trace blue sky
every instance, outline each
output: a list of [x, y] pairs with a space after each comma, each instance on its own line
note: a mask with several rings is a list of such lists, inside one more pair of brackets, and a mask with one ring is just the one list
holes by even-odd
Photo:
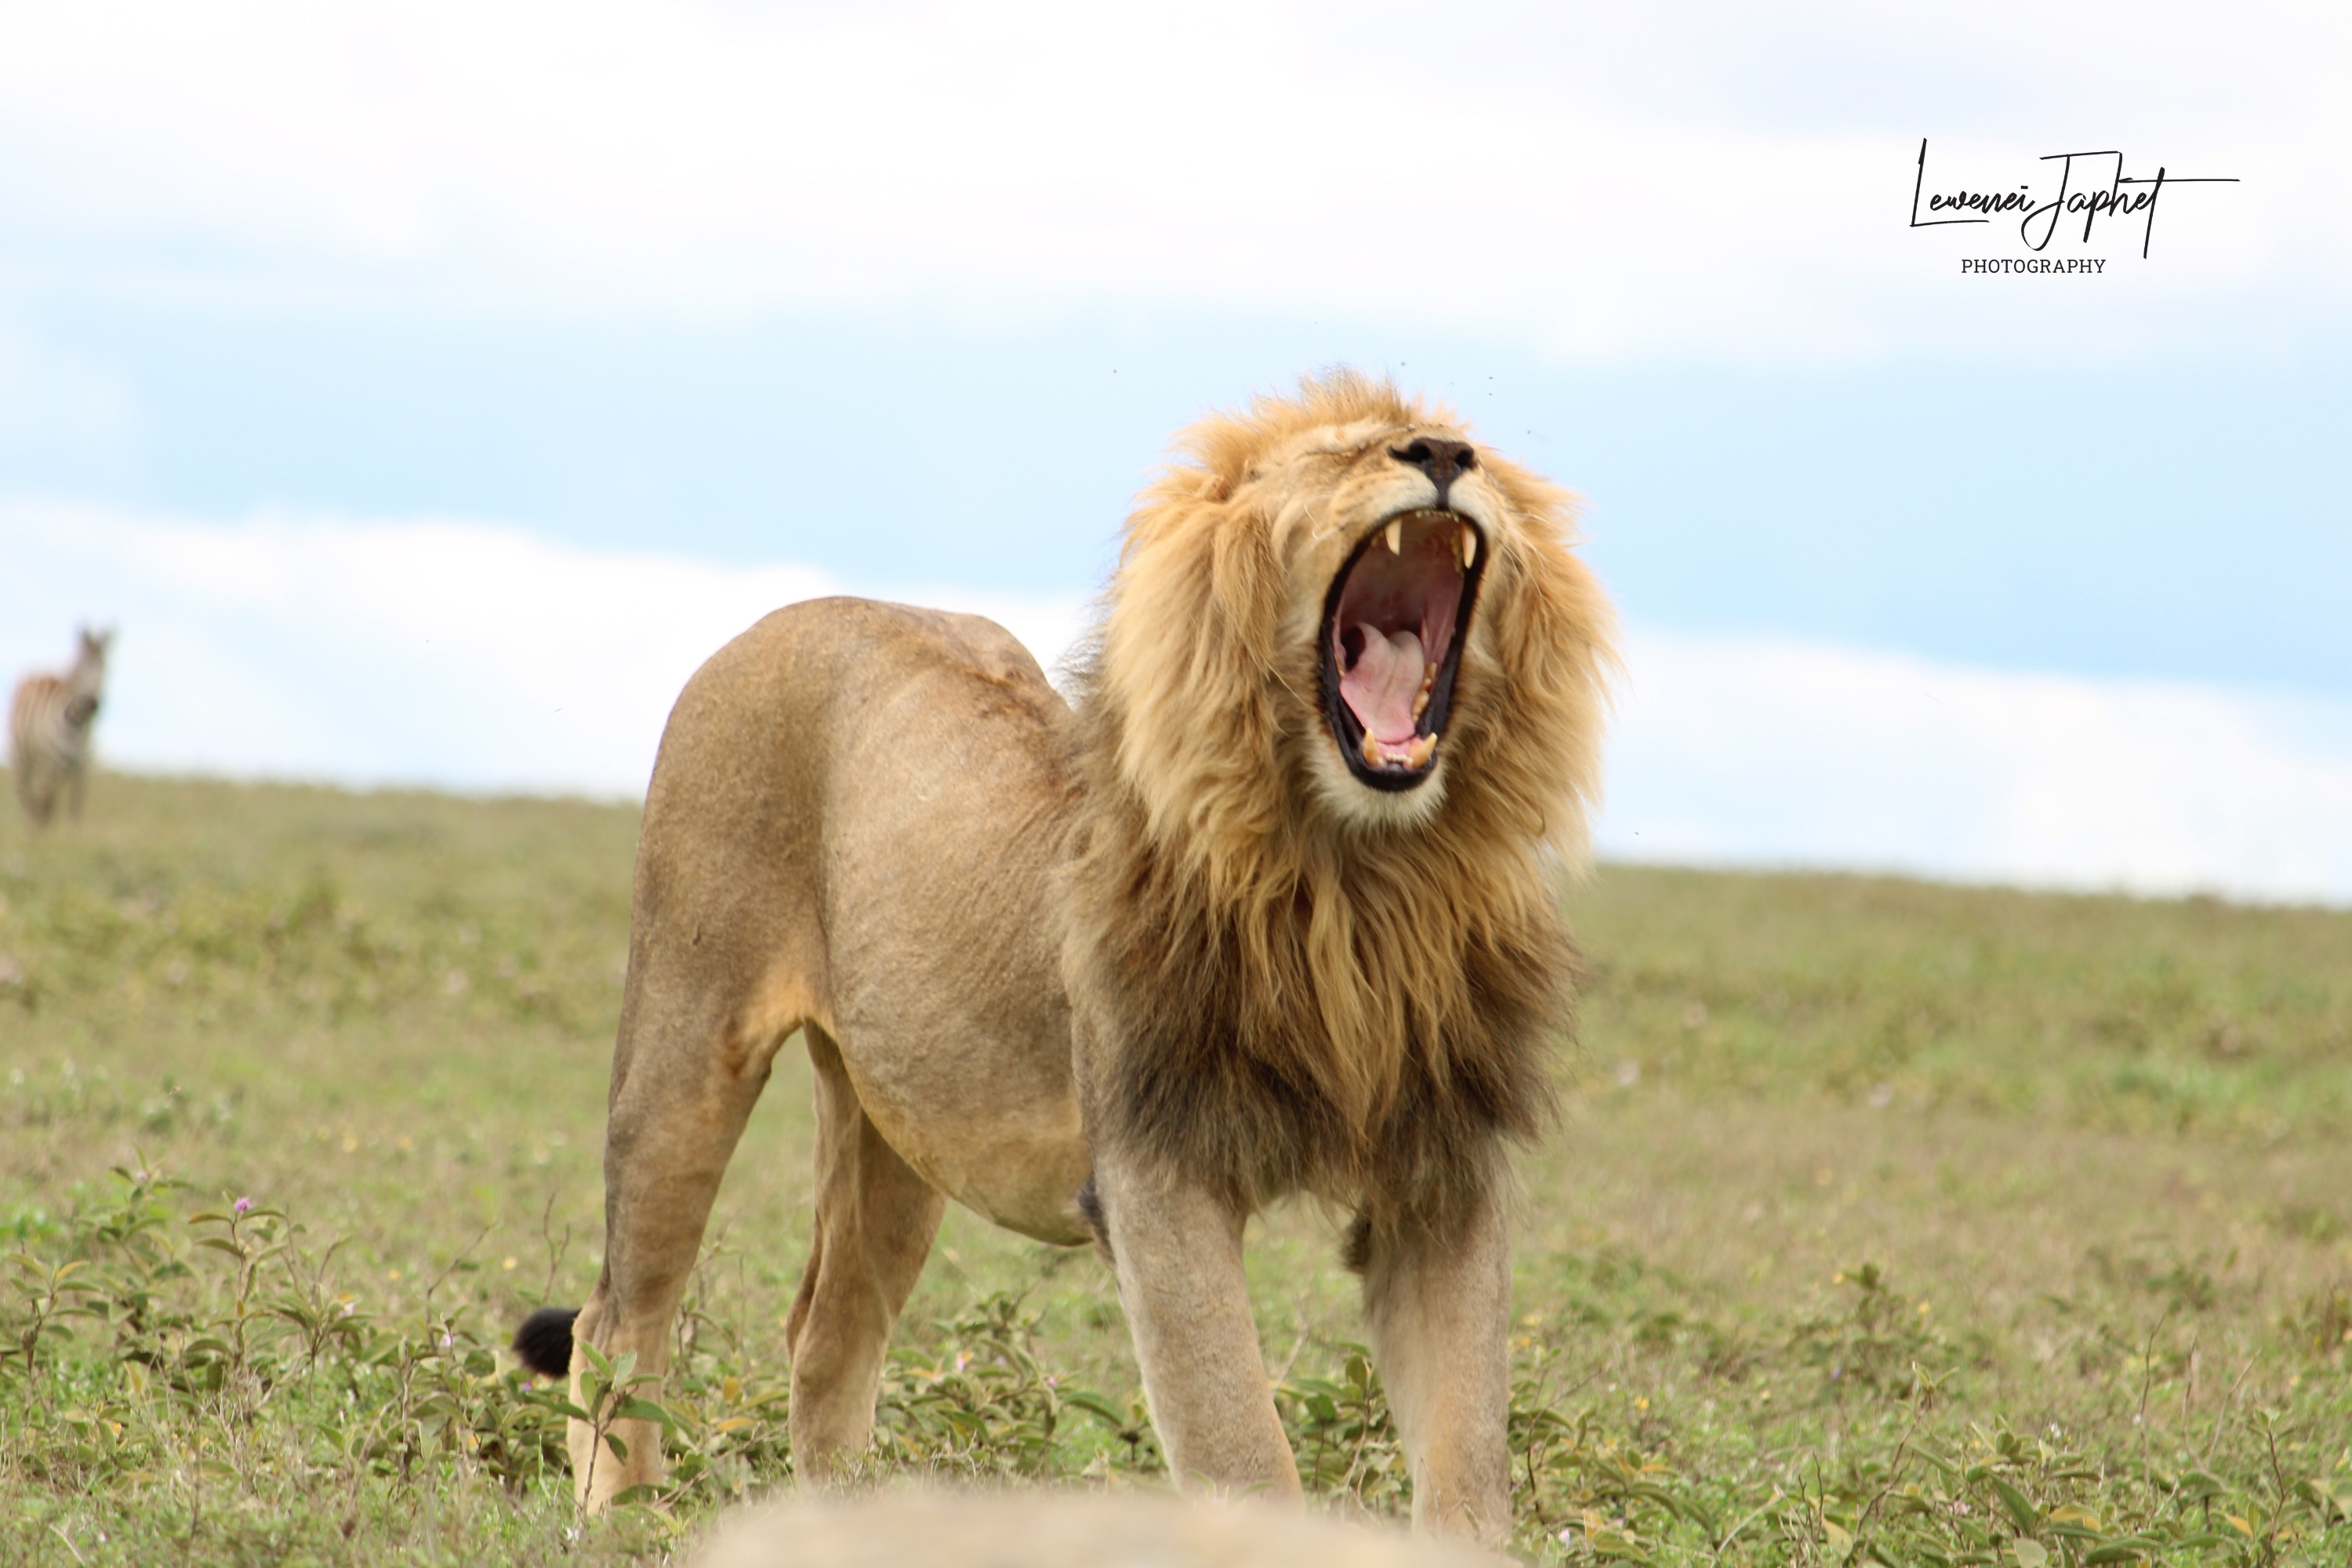
[[639, 324], [393, 316], [381, 311], [138, 308], [45, 299], [25, 312], [41, 341], [103, 367], [121, 388], [122, 427], [94, 441], [9, 453], [0, 484], [221, 518], [269, 510], [498, 517], [584, 545], [674, 549], [719, 562], [807, 561], [851, 582], [940, 574], [992, 589], [1083, 592], [1098, 581], [1117, 521], [1173, 429], [1201, 411], [1329, 362], [1370, 365], [1451, 399], [1492, 438], [1570, 482], [1587, 498], [1591, 554], [1632, 616], [1664, 628], [1816, 637], [2001, 668], [2242, 682], [2352, 697], [2352, 521], [2336, 448], [2352, 425], [2352, 355], [2339, 334], [2282, 351], [2173, 350], [2117, 363], [2018, 365], [1937, 356], [1836, 366], [1550, 363], [1510, 343], [1351, 326], [1165, 315], [980, 329], [935, 320]]
[[[2352, 519], [2334, 458], [2352, 418], [2352, 26], [2338, 8], [1964, 5], [1886, 8], [1811, 0], [1760, 19], [1735, 5], [1476, 5], [1449, 16], [1452, 52], [1404, 47], [1423, 13], [1401, 5], [26, 5], [0, 19], [0, 659], [53, 658], [81, 614], [129, 621], [107, 746], [131, 763], [611, 791], [641, 777], [662, 692], [772, 594], [839, 587], [971, 602], [1044, 644], [1065, 638], [1101, 574], [1124, 504], [1184, 421], [1324, 363], [1354, 363], [1452, 400], [1487, 437], [1586, 495], [1589, 548], [1635, 633], [1606, 849], [1661, 857], [1908, 867], [1949, 875], [2352, 899]], [[2136, 174], [2236, 175], [2240, 184], [2170, 188], [2146, 258], [2125, 224], [2043, 254], [2098, 260], [2096, 277], [1970, 276], [1961, 260], [2031, 257], [2011, 229], [1906, 226], [1921, 136], [1937, 184], [1981, 189], [2045, 179], [2044, 153], [2118, 146]], [[614, 571], [669, 584], [643, 690], [604, 738], [529, 723], [585, 724], [558, 668], [606, 668]], [[417, 665], [427, 623], [501, 668], [548, 666], [462, 722], [457, 668]], [[483, 617], [532, 627], [530, 650], [451, 622], [433, 584], [474, 578]], [[369, 692], [373, 730], [336, 712], [337, 690]]]

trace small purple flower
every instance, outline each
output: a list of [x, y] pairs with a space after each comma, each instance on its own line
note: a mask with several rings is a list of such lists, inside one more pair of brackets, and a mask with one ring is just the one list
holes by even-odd
[[248, 1197], [239, 1197], [233, 1205], [235, 1214], [241, 1215], [248, 1212], [252, 1206], [252, 1200]]

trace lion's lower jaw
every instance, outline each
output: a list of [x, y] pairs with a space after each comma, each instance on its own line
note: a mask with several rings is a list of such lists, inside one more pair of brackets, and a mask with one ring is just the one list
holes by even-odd
[[1327, 738], [1318, 735], [1307, 769], [1315, 796], [1331, 816], [1348, 827], [1361, 830], [1408, 830], [1423, 826], [1433, 819], [1444, 800], [1446, 763], [1442, 748], [1429, 776], [1410, 790], [1376, 790], [1357, 778]]

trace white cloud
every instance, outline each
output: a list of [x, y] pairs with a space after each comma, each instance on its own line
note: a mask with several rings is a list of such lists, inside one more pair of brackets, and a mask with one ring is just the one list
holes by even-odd
[[[459, 297], [517, 308], [741, 310], [941, 299], [1048, 310], [1078, 299], [1338, 315], [1534, 336], [1561, 351], [1819, 357], [1890, 349], [2111, 349], [2343, 316], [2352, 251], [2345, 79], [2352, 56], [2340, 7], [2242, 6], [2222, 25], [2193, 6], [2050, 7], [2020, 0], [1895, 11], [1832, 0], [1757, 10], [1726, 4], [1412, 7], [1389, 3], [770, 6], [435, 0], [330, 6], [271, 0], [191, 7], [163, 0], [64, 0], [0, 12], [0, 213], [26, 257], [62, 246], [76, 276], [146, 290], [202, 287]], [[2173, 172], [2241, 174], [2244, 185], [2173, 195], [2158, 263], [2042, 291], [1956, 276], [1958, 241], [1904, 230], [1914, 147], [1927, 133], [1959, 167], [2000, 178], [2062, 147], [2116, 145]]]
[[[226, 526], [23, 501], [0, 508], [0, 655], [19, 668], [61, 657], [76, 617], [120, 626], [101, 746], [110, 759], [138, 767], [625, 795], [642, 791], [670, 702], [701, 659], [773, 607], [838, 590], [824, 572], [791, 564], [734, 569], [666, 555], [576, 551], [510, 529], [447, 521], [373, 522], [276, 517]], [[1074, 637], [1082, 607], [1075, 601], [916, 590], [890, 595], [991, 615], [1050, 657]]]
[[1990, 671], [1836, 647], [1650, 635], [1632, 642], [1632, 681], [1612, 745], [1611, 800], [1600, 835], [1604, 852], [1662, 860], [1880, 868], [1967, 879], [2157, 892], [2204, 889], [2265, 898], [2352, 900], [2352, 704], [2189, 684]]
[[[732, 568], [664, 555], [588, 552], [482, 523], [268, 518], [226, 525], [26, 501], [0, 507], [0, 669], [56, 660], [79, 614], [121, 626], [101, 740], [110, 760], [141, 767], [630, 795], [641, 790], [669, 701], [700, 659], [770, 608], [839, 586], [818, 571], [790, 565]], [[1991, 672], [1848, 649], [1644, 634], [1634, 637], [1599, 838], [1605, 853], [1668, 860], [1888, 868], [1971, 879], [2352, 902], [2352, 705], [2200, 687]], [[989, 614], [1022, 637], [1049, 668], [1084, 625], [1084, 604], [896, 584], [856, 585], [887, 596]]]

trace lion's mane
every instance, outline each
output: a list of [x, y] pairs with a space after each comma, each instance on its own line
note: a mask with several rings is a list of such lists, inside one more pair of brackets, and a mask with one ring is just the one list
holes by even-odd
[[1323, 594], [1307, 542], [1376, 522], [1336, 514], [1329, 468], [1412, 429], [1460, 428], [1449, 411], [1344, 372], [1193, 426], [1129, 520], [1119, 563], [1093, 639], [1073, 672], [1072, 764], [1079, 790], [1065, 889], [1072, 1002], [1105, 1041], [1085, 1086], [1090, 1133], [1250, 1205], [1300, 1189], [1359, 1209], [1441, 1213], [1493, 1180], [1497, 1140], [1535, 1134], [1551, 1109], [1546, 1050], [1566, 1024], [1574, 955], [1557, 902], [1556, 868], [1581, 860], [1593, 799], [1613, 620], [1601, 589], [1571, 552], [1572, 498], [1481, 448], [1480, 468], [1507, 503], [1463, 654], [1437, 805], [1414, 817], [1350, 817], [1318, 780], [1314, 749], [1335, 746], [1318, 712], [1318, 615]]

